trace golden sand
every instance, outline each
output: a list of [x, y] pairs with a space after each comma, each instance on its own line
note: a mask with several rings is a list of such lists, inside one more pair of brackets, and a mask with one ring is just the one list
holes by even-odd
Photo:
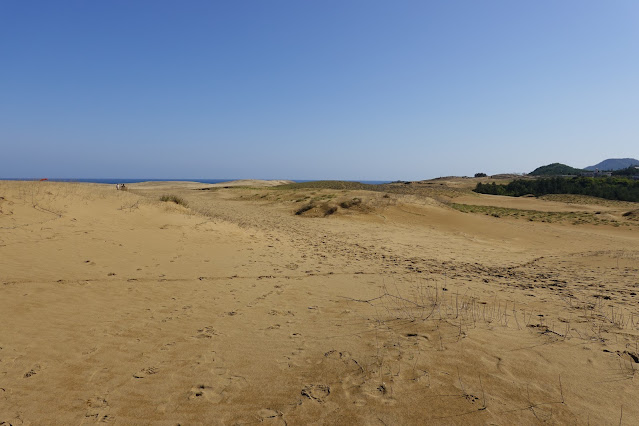
[[[455, 203], [541, 212], [534, 217], [460, 212], [447, 203], [451, 199], [378, 192], [319, 189], [280, 190], [259, 182], [215, 185], [178, 183], [130, 185], [129, 191], [116, 191], [114, 185], [2, 181], [0, 187], [0, 424], [201, 424], [353, 424], [376, 425], [439, 424], [639, 424], [639, 389], [634, 375], [639, 367], [639, 223], [622, 216], [629, 206], [570, 204], [558, 200], [516, 199], [455, 193]], [[158, 200], [168, 193], [182, 198], [188, 206]], [[581, 214], [578, 221], [552, 212]], [[301, 207], [312, 202], [313, 207], [296, 216]]]

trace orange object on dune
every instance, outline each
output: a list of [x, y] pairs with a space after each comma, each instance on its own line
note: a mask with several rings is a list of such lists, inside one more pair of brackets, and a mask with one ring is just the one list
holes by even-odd
[[48, 181], [48, 179], [47, 178], [43, 178], [39, 180], [42, 182], [43, 181]]

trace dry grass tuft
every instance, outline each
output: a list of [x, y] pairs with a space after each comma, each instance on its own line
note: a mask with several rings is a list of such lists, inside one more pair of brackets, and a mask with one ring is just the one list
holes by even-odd
[[184, 199], [178, 196], [174, 195], [163, 195], [160, 197], [160, 201], [165, 202], [172, 202], [178, 205], [189, 208], [188, 207], [188, 202]]
[[348, 209], [352, 207], [360, 205], [362, 202], [363, 201], [359, 198], [353, 198], [353, 199], [346, 201], [344, 201], [340, 203], [340, 207], [345, 208], [343, 209]]

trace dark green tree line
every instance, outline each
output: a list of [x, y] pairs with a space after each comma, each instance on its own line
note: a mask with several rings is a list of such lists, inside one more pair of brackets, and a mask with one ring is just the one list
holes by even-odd
[[567, 178], [563, 177], [548, 178], [531, 180], [517, 179], [505, 185], [493, 183], [488, 184], [478, 183], [474, 191], [480, 193], [511, 196], [521, 196], [531, 194], [535, 196], [540, 196], [550, 194], [572, 194], [585, 195], [614, 200], [639, 202], [639, 180], [617, 177], [594, 178], [582, 177]]

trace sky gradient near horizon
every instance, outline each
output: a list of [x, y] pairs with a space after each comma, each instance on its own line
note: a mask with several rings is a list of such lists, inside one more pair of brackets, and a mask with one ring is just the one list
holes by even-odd
[[449, 1], [299, 0], [247, 1], [140, 1], [132, 0], [58, 1], [0, 0], [0, 178], [214, 178], [414, 180], [440, 176], [528, 172], [541, 165], [560, 161], [575, 167], [587, 167], [607, 158], [639, 157], [639, 2], [632, 0]]

